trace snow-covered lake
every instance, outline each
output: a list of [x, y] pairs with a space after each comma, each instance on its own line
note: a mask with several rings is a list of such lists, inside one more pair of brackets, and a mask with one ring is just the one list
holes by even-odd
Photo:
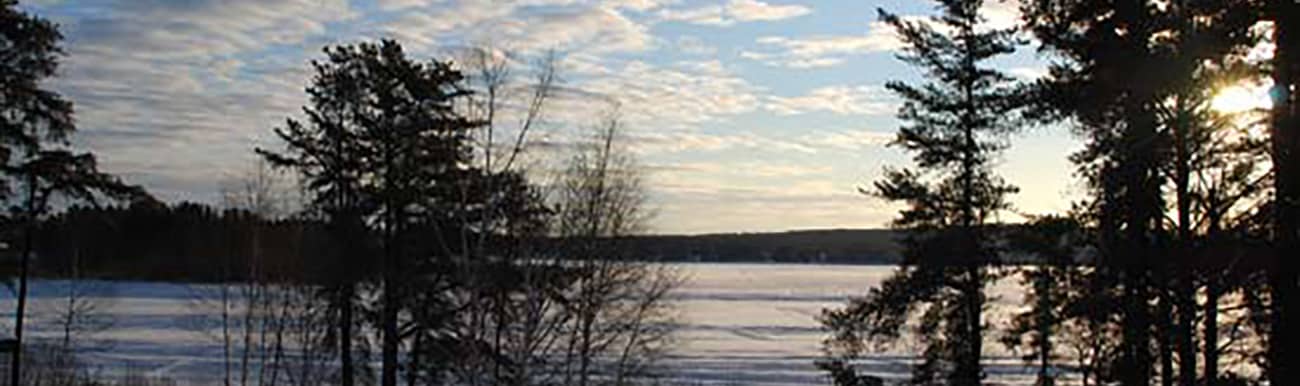
[[[847, 296], [863, 293], [892, 273], [893, 267], [871, 266], [774, 264], [679, 264], [688, 281], [679, 292], [679, 318], [683, 326], [678, 336], [678, 347], [669, 363], [673, 371], [671, 379], [688, 384], [750, 385], [795, 385], [828, 384], [812, 363], [819, 357], [822, 335], [814, 318], [823, 308], [840, 306]], [[112, 296], [99, 304], [113, 318], [113, 328], [96, 335], [105, 348], [89, 354], [94, 363], [115, 369], [130, 368], [135, 371], [186, 380], [215, 379], [220, 370], [221, 346], [213, 336], [195, 330], [195, 321], [203, 311], [194, 302], [195, 289], [181, 284], [129, 282], [102, 283], [101, 291]], [[35, 335], [54, 336], [48, 326], [39, 326], [65, 284], [55, 281], [37, 281], [32, 290], [33, 306], [28, 322], [37, 324]], [[1032, 381], [1031, 373], [989, 340], [989, 372], [992, 379], [1014, 383]], [[881, 375], [903, 376], [908, 372], [909, 348], [904, 345], [896, 352], [881, 353], [865, 363], [866, 368]], [[1017, 306], [1020, 298], [1014, 285], [1004, 284], [994, 287], [994, 318]], [[13, 314], [12, 294], [0, 300], [5, 332], [11, 329]]]

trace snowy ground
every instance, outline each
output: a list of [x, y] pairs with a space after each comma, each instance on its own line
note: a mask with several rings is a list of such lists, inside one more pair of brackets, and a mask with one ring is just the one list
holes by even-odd
[[[815, 319], [823, 308], [842, 306], [848, 296], [863, 294], [891, 274], [894, 268], [878, 266], [772, 264], [682, 264], [690, 280], [680, 293], [683, 328], [680, 334], [682, 345], [674, 364], [679, 378], [692, 383], [730, 385], [824, 385], [829, 383], [814, 367], [813, 361], [819, 358], [821, 341], [824, 337]], [[988, 358], [987, 370], [992, 381], [1010, 383], [1032, 383], [1032, 374], [990, 339], [985, 348], [994, 357]], [[905, 376], [910, 370], [911, 350], [905, 342], [896, 351], [880, 353], [859, 365], [866, 372], [887, 378]], [[991, 318], [1001, 318], [1019, 305], [1020, 299], [1016, 286], [1004, 282], [991, 290], [995, 304]]]
[[[839, 306], [848, 295], [861, 294], [891, 273], [892, 267], [773, 264], [681, 264], [681, 270], [689, 279], [679, 293], [681, 330], [678, 337], [680, 346], [669, 363], [674, 370], [672, 379], [690, 384], [743, 385], [803, 385], [827, 383], [811, 364], [818, 356], [822, 335], [814, 318], [823, 308]], [[205, 309], [194, 304], [195, 290], [186, 285], [159, 283], [104, 283], [97, 290], [105, 295], [98, 305], [112, 316], [113, 328], [97, 336], [102, 344], [89, 357], [111, 371], [129, 367], [135, 371], [187, 380], [215, 379], [220, 370], [220, 347], [214, 337], [195, 328]], [[33, 286], [33, 314], [29, 317], [37, 336], [55, 336], [45, 316], [49, 314], [54, 302], [66, 288], [66, 282], [40, 281]], [[990, 342], [989, 372], [992, 380], [1013, 383], [1031, 381], [1030, 373]], [[864, 363], [864, 368], [883, 376], [895, 377], [907, 374], [910, 349], [905, 345], [895, 352], [882, 352]], [[1014, 285], [996, 285], [994, 315], [1013, 309], [1020, 300]], [[9, 331], [13, 315], [12, 294], [0, 301], [5, 331]]]

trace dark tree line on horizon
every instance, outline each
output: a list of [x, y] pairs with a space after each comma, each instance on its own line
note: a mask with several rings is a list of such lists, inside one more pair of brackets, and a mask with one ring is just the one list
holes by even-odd
[[[1300, 4], [1289, 0], [1185, 1], [1135, 1], [1029, 0], [1021, 3], [1020, 32], [991, 29], [979, 13], [983, 0], [939, 0], [941, 15], [924, 22], [904, 20], [880, 11], [906, 44], [899, 58], [924, 70], [928, 84], [889, 84], [904, 101], [898, 115], [904, 123], [894, 144], [914, 154], [915, 169], [890, 170], [868, 193], [908, 204], [893, 225], [904, 234], [904, 261], [895, 276], [841, 308], [826, 310], [820, 320], [831, 335], [825, 340], [826, 359], [818, 362], [838, 385], [864, 385], [882, 382], [855, 361], [872, 351], [910, 338], [925, 347], [911, 384], [981, 385], [985, 379], [983, 342], [999, 342], [1037, 368], [1037, 385], [1065, 383], [1136, 385], [1296, 384], [1296, 366], [1297, 270], [1295, 261], [1300, 213], [1298, 117], [1296, 105]], [[1015, 192], [993, 175], [987, 161], [1008, 143], [1009, 135], [1036, 125], [1066, 126], [1085, 141], [1083, 150], [1069, 156], [1089, 190], [1070, 213], [1030, 217], [1025, 227], [998, 226], [998, 214], [1012, 212], [1005, 197]], [[1029, 44], [1051, 63], [1046, 77], [1011, 86], [1009, 77], [980, 63], [997, 55], [1013, 52], [1018, 44]], [[1272, 109], [1231, 114], [1210, 106], [1218, 90], [1245, 82], [1272, 82]], [[988, 286], [1009, 274], [1024, 284], [1026, 311], [1007, 320], [989, 318]], [[1260, 59], [1247, 54], [1261, 44], [1272, 44], [1272, 57]], [[1006, 257], [1029, 255], [1038, 265], [1009, 265]]]
[[[84, 277], [112, 280], [148, 280], [182, 282], [212, 282], [247, 279], [247, 273], [221, 267], [239, 267], [248, 265], [248, 256], [231, 252], [248, 250], [255, 234], [262, 235], [257, 242], [261, 251], [261, 258], [277, 275], [299, 270], [310, 276], [315, 267], [303, 261], [314, 253], [300, 253], [300, 249], [328, 236], [326, 229], [319, 222], [298, 218], [269, 218], [252, 210], [192, 202], [169, 204], [147, 200], [117, 205], [72, 207], [42, 220], [36, 231], [34, 274], [46, 278], [67, 278], [76, 270]], [[862, 230], [824, 230], [745, 234], [669, 235], [630, 235], [620, 241], [633, 259], [651, 262], [759, 262], [869, 264], [893, 264], [897, 262], [899, 248], [890, 229]], [[363, 259], [348, 265], [364, 266], [369, 263]]]

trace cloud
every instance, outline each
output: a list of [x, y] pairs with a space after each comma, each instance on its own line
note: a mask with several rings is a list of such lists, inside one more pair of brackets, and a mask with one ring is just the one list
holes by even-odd
[[713, 55], [717, 53], [717, 48], [709, 45], [699, 38], [692, 36], [682, 36], [677, 38], [675, 45], [676, 49], [681, 52], [694, 55]]
[[661, 7], [669, 3], [675, 2], [675, 0], [606, 0], [602, 3], [606, 6], [613, 8], [619, 8], [637, 11], [640, 12], [647, 12]]
[[319, 57], [319, 47], [344, 39], [350, 42], [366, 37], [390, 36], [400, 39], [415, 57], [425, 57], [446, 42], [465, 42], [489, 35], [511, 48], [538, 51], [554, 47], [603, 65], [602, 54], [646, 50], [656, 43], [646, 27], [623, 14], [657, 8], [658, 1], [633, 0], [600, 3], [564, 0], [529, 0], [497, 4], [478, 1], [399, 1], [376, 4], [385, 12], [394, 12], [391, 18], [359, 13], [345, 0], [120, 1], [92, 0], [74, 4], [50, 5], [40, 11], [64, 25], [69, 56], [53, 86], [75, 103], [80, 130], [77, 144], [97, 150], [105, 168], [145, 183], [168, 199], [210, 198], [217, 182], [203, 178], [245, 167], [255, 146], [278, 146], [270, 129], [299, 112], [306, 99], [303, 89], [311, 77], [307, 61]]
[[[384, 0], [358, 7], [349, 0], [88, 0], [33, 6], [63, 25], [69, 56], [53, 86], [76, 104], [80, 144], [98, 152], [106, 169], [143, 184], [166, 199], [214, 200], [220, 176], [237, 174], [253, 158], [252, 147], [281, 147], [270, 131], [307, 102], [303, 90], [312, 76], [308, 61], [319, 58], [322, 45], [388, 37], [400, 39], [413, 57], [424, 59], [480, 42], [516, 51], [519, 64], [552, 47], [564, 55], [562, 92], [538, 129], [539, 146], [554, 145], [557, 152], [575, 136], [562, 133], [591, 125], [614, 100], [620, 104], [632, 150], [650, 160], [700, 160], [663, 173], [666, 219], [673, 229], [774, 229], [801, 224], [852, 225], [869, 216], [830, 207], [858, 201], [851, 178], [836, 175], [829, 165], [777, 164], [777, 158], [810, 159], [828, 149], [848, 149], [880, 143], [877, 133], [850, 131], [780, 135], [737, 129], [737, 117], [824, 112], [853, 117], [892, 109], [871, 86], [824, 87], [793, 96], [772, 96], [735, 63], [704, 59], [718, 52], [710, 35], [655, 37], [655, 23], [676, 12], [701, 12], [698, 17], [678, 20], [718, 25], [783, 20], [810, 14], [811, 8], [779, 1], [727, 0], [711, 7], [682, 6], [671, 0]], [[741, 55], [805, 68], [837, 65], [852, 55], [886, 49], [880, 44], [826, 36], [761, 38], [760, 49]], [[761, 220], [746, 213], [766, 208], [790, 212], [786, 218]], [[788, 179], [791, 183], [769, 186], [755, 180]], [[523, 78], [530, 72], [522, 66], [514, 75]], [[834, 186], [824, 181], [849, 181]]]
[[767, 97], [763, 106], [767, 110], [780, 115], [794, 115], [820, 111], [843, 115], [880, 115], [891, 114], [895, 109], [895, 103], [887, 90], [877, 86], [828, 86], [814, 89], [804, 95], [791, 97], [771, 96]]
[[239, 0], [235, 1], [194, 1], [180, 2], [158, 1], [101, 1], [77, 5], [99, 10], [95, 15], [73, 21], [68, 25], [69, 40], [77, 50], [112, 50], [118, 53], [155, 59], [191, 59], [197, 57], [213, 57], [260, 50], [276, 45], [294, 45], [325, 33], [327, 24], [352, 18], [357, 15], [344, 0], [274, 0], [268, 1]]
[[557, 49], [565, 51], [614, 52], [643, 51], [652, 47], [654, 40], [647, 26], [633, 21], [620, 12], [612, 9], [598, 7], [559, 10], [554, 12], [532, 13], [518, 21], [500, 23], [495, 30], [479, 31], [494, 36], [501, 36], [508, 41], [515, 41], [526, 49]]
[[822, 132], [808, 135], [800, 140], [811, 147], [820, 149], [824, 148], [851, 151], [860, 151], [872, 147], [882, 146], [888, 144], [895, 138], [896, 134], [870, 130], [851, 130], [847, 131]]
[[[858, 181], [827, 178], [826, 174], [785, 175], [777, 178], [777, 182], [718, 177], [713, 174], [657, 173], [650, 176], [649, 181], [658, 188], [651, 194], [662, 206], [658, 208], [654, 231], [696, 233], [707, 232], [778, 231], [807, 226], [858, 228], [882, 226], [893, 214], [894, 208], [885, 202], [873, 200], [856, 192]], [[725, 165], [724, 168], [734, 169], [742, 166]]]
[[731, 0], [727, 8], [730, 14], [736, 19], [742, 21], [769, 21], [786, 19], [805, 15], [811, 12], [810, 8], [799, 5], [774, 5], [755, 0]]
[[397, 10], [428, 5], [434, 2], [430, 0], [375, 0], [380, 9], [388, 11]]
[[983, 2], [980, 13], [985, 19], [987, 23], [986, 27], [991, 28], [1003, 29], [1015, 27], [1018, 23], [1021, 15], [1019, 7], [1021, 1], [1017, 0], [993, 0]]
[[745, 132], [738, 133], [710, 134], [685, 131], [671, 131], [667, 132], [644, 130], [640, 130], [628, 136], [628, 140], [632, 150], [641, 154], [653, 154], [662, 155], [687, 152], [716, 152], [730, 150], [761, 150], [782, 153], [789, 152], [807, 154], [814, 154], [817, 150], [803, 143]]
[[[759, 37], [756, 41], [760, 48], [753, 50], [742, 51], [741, 57], [761, 62], [771, 66], [801, 69], [831, 67], [843, 63], [846, 58], [857, 55], [894, 51], [903, 47], [903, 43], [892, 26], [880, 19], [868, 23], [866, 33], [857, 35], [828, 35], [796, 37], [772, 36]], [[1019, 17], [1018, 2], [1010, 0], [986, 1], [981, 11], [986, 20], [985, 28], [1012, 28], [1018, 23]], [[899, 17], [904, 21], [929, 23], [942, 32], [947, 30], [943, 25], [935, 23], [928, 17], [915, 15], [903, 15]]]
[[[600, 7], [612, 9], [625, 9], [640, 12], [651, 11], [677, 0], [494, 0], [492, 1], [476, 1], [481, 5], [496, 8], [501, 8], [513, 10], [519, 7], [536, 6], [569, 6], [574, 5]], [[448, 0], [376, 0], [379, 9], [386, 11], [406, 10], [411, 8], [415, 8], [435, 6]]]
[[701, 25], [728, 26], [741, 22], [772, 21], [782, 20], [802, 16], [811, 13], [812, 9], [801, 5], [777, 5], [755, 0], [731, 0], [724, 4], [712, 5], [688, 9], [666, 10], [661, 11], [659, 15], [662, 20], [683, 22]]
[[[467, 28], [493, 22], [511, 15], [515, 9], [513, 5], [507, 4], [496, 6], [489, 3], [470, 1], [457, 1], [431, 7], [414, 9], [405, 9], [399, 17], [380, 27], [382, 34], [394, 37], [418, 49], [429, 49], [436, 45], [439, 39], [459, 28]], [[403, 1], [404, 4], [412, 1]]]
[[[755, 110], [759, 107], [759, 94], [761, 90], [733, 73], [717, 60], [702, 61], [682, 61], [666, 66], [655, 65], [640, 61], [611, 65], [608, 75], [573, 81], [569, 86], [585, 92], [576, 103], [591, 103], [594, 96], [599, 96], [599, 103], [606, 104], [610, 101], [617, 101], [626, 122], [636, 125], [653, 124], [657, 126], [681, 128]], [[593, 111], [590, 106], [586, 107], [556, 107], [557, 111]]]
[[705, 162], [679, 162], [649, 166], [648, 169], [656, 173], [668, 172], [675, 173], [693, 173], [699, 175], [709, 176], [724, 175], [746, 177], [773, 178], [788, 177], [815, 177], [828, 174], [832, 171], [832, 167], [828, 165], [797, 165], [775, 162], [748, 161], [735, 163]]
[[40, 12], [63, 26], [68, 55], [51, 86], [74, 102], [80, 134], [75, 137], [76, 144], [96, 150], [106, 170], [122, 174], [169, 199], [194, 198], [215, 191], [215, 181], [206, 181], [206, 176], [244, 166], [255, 144], [270, 136], [270, 128], [297, 111], [304, 98], [306, 56], [327, 39], [329, 26], [355, 19], [357, 14], [344, 0], [206, 1], [91, 1], [51, 5]]
[[[400, 16], [380, 27], [378, 33], [396, 37], [422, 51], [431, 51], [441, 46], [481, 42], [523, 51], [536, 51], [554, 49], [569, 52], [593, 52], [597, 53], [642, 51], [653, 47], [655, 40], [646, 25], [633, 21], [624, 14], [622, 5], [613, 6], [565, 3], [559, 6], [540, 8], [529, 2], [489, 2], [470, 0], [459, 0], [423, 7], [404, 9]], [[647, 7], [657, 3], [643, 1], [619, 3]]]
[[856, 55], [896, 50], [902, 46], [901, 42], [890, 26], [883, 22], [875, 21], [870, 23], [867, 33], [860, 35], [830, 35], [799, 37], [768, 36], [757, 38], [756, 43], [761, 47], [755, 51], [743, 51], [740, 56], [774, 66], [793, 68], [813, 68], [834, 66], [843, 62], [845, 58]]

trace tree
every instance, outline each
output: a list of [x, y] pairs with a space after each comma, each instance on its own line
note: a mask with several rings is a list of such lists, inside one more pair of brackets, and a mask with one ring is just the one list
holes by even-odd
[[[1175, 23], [1168, 27], [1173, 36], [1165, 39], [1171, 72], [1184, 75], [1171, 81], [1165, 100], [1154, 107], [1167, 151], [1161, 169], [1170, 193], [1172, 206], [1164, 227], [1170, 230], [1167, 257], [1160, 265], [1160, 272], [1170, 272], [1160, 284], [1166, 287], [1160, 294], [1164, 321], [1173, 320], [1162, 340], [1162, 381], [1166, 384], [1192, 385], [1197, 382], [1196, 320], [1200, 309], [1195, 302], [1200, 275], [1217, 275], [1224, 256], [1214, 257], [1205, 250], [1223, 251], [1224, 243], [1213, 249], [1207, 235], [1257, 200], [1266, 175], [1259, 166], [1260, 143], [1237, 123], [1241, 117], [1216, 111], [1211, 105], [1214, 94], [1228, 85], [1249, 81], [1257, 77], [1257, 70], [1243, 59], [1258, 40], [1250, 28], [1257, 11], [1247, 3], [1221, 4], [1178, 2], [1167, 6], [1165, 12], [1175, 17]], [[1176, 351], [1178, 372], [1172, 372], [1172, 351]], [[1207, 374], [1213, 372], [1216, 366], [1206, 363]], [[1216, 222], [1210, 226], [1200, 226], [1208, 222]]]
[[1107, 7], [1084, 1], [1039, 1], [1027, 3], [1025, 15], [1028, 26], [1043, 44], [1042, 49], [1066, 59], [1053, 65], [1051, 74], [1045, 81], [1045, 98], [1051, 109], [1076, 118], [1089, 140], [1085, 149], [1072, 157], [1093, 188], [1093, 202], [1089, 203], [1098, 232], [1098, 238], [1100, 280], [1116, 280], [1113, 284], [1097, 284], [1095, 288], [1119, 288], [1120, 293], [1101, 292], [1097, 296], [1112, 296], [1124, 301], [1113, 312], [1121, 316], [1123, 326], [1119, 357], [1115, 358], [1119, 381], [1126, 385], [1148, 385], [1152, 371], [1151, 341], [1152, 313], [1147, 304], [1153, 299], [1151, 268], [1163, 208], [1158, 171], [1160, 150], [1154, 106], [1159, 102], [1160, 82], [1168, 81], [1157, 55], [1148, 43], [1158, 31], [1160, 11], [1147, 1], [1118, 4]]
[[[199, 313], [210, 316], [195, 328], [204, 333], [220, 330], [211, 336], [223, 346], [224, 385], [275, 385], [282, 381], [305, 383], [306, 369], [316, 369], [321, 343], [308, 339], [294, 340], [297, 335], [313, 336], [314, 331], [294, 331], [306, 328], [329, 328], [317, 324], [317, 309], [310, 304], [312, 288], [299, 259], [302, 228], [289, 220], [290, 193], [277, 174], [259, 159], [251, 168], [221, 185], [223, 208], [218, 222], [223, 225], [213, 231], [221, 241], [215, 282], [207, 282], [191, 287]], [[289, 351], [296, 348], [303, 356], [290, 359]]]
[[1295, 260], [1294, 253], [1300, 246], [1300, 158], [1300, 106], [1296, 96], [1300, 93], [1300, 30], [1300, 5], [1293, 1], [1273, 0], [1267, 2], [1266, 16], [1273, 24], [1272, 40], [1275, 45], [1271, 66], [1273, 87], [1271, 93], [1273, 97], [1270, 134], [1275, 193], [1272, 231], [1276, 262], [1270, 271], [1269, 285], [1272, 291], [1272, 326], [1269, 338], [1269, 357], [1268, 370], [1270, 383], [1276, 385], [1293, 384], [1300, 380], [1300, 354], [1292, 350], [1300, 346], [1300, 335], [1292, 329], [1278, 326], [1296, 326], [1300, 319], [1300, 265]]
[[[1207, 384], [1217, 381], [1220, 344], [1218, 337], [1220, 298], [1240, 287], [1259, 265], [1248, 261], [1246, 252], [1257, 249], [1251, 245], [1261, 238], [1252, 230], [1265, 206], [1270, 174], [1266, 167], [1267, 155], [1264, 139], [1251, 133], [1259, 124], [1255, 112], [1233, 113], [1216, 111], [1211, 105], [1214, 95], [1225, 87], [1255, 80], [1259, 72], [1254, 66], [1241, 61], [1244, 51], [1217, 59], [1201, 59], [1188, 82], [1161, 110], [1160, 117], [1170, 138], [1171, 156], [1164, 171], [1169, 177], [1174, 205], [1169, 227], [1174, 230], [1171, 240], [1175, 258], [1167, 262], [1167, 270], [1176, 273], [1169, 292], [1176, 310], [1176, 323], [1171, 332], [1178, 338], [1172, 344], [1178, 351], [1178, 383], [1189, 386], [1197, 381], [1197, 319], [1203, 319], [1204, 329], [1202, 344], [1204, 379]], [[1204, 287], [1205, 306], [1197, 306], [1197, 291]]]
[[62, 51], [59, 45], [62, 36], [55, 25], [47, 20], [19, 11], [15, 0], [2, 0], [0, 4], [0, 162], [0, 199], [10, 204], [4, 224], [21, 228], [21, 257], [14, 336], [20, 348], [12, 355], [11, 384], [18, 384], [21, 379], [23, 328], [27, 296], [27, 282], [35, 230], [39, 220], [50, 212], [50, 200], [58, 196], [71, 201], [95, 201], [101, 198], [134, 199], [144, 196], [143, 190], [125, 184], [116, 178], [99, 171], [94, 156], [88, 153], [78, 153], [70, 149], [69, 139], [75, 128], [72, 117], [72, 104], [54, 92], [43, 88], [42, 82], [56, 73]]
[[[397, 381], [401, 348], [410, 337], [413, 346], [408, 368], [413, 383], [419, 372], [438, 379], [461, 345], [474, 345], [455, 334], [455, 289], [463, 285], [455, 267], [467, 258], [485, 259], [488, 253], [477, 253], [468, 242], [494, 230], [498, 221], [508, 223], [510, 218], [477, 223], [485, 210], [496, 210], [495, 200], [526, 205], [524, 180], [514, 173], [491, 173], [473, 166], [470, 136], [483, 122], [463, 116], [457, 108], [472, 92], [463, 87], [463, 75], [448, 62], [420, 63], [407, 58], [399, 43], [387, 41], [326, 48], [327, 61], [313, 63], [318, 75], [309, 90], [314, 106], [306, 110], [312, 125], [307, 127], [292, 120], [276, 132], [287, 145], [286, 155], [261, 151], [273, 164], [298, 170], [313, 196], [313, 204], [324, 210], [330, 222], [342, 222], [366, 243], [359, 251], [372, 251], [380, 256], [373, 278], [378, 287], [372, 322], [381, 336], [381, 385], [394, 386]], [[344, 310], [352, 308], [342, 301]]]
[[355, 69], [346, 62], [346, 50], [333, 51], [327, 48], [324, 53], [331, 58], [325, 62], [312, 61], [315, 72], [312, 86], [307, 88], [311, 107], [304, 107], [308, 125], [294, 119], [287, 119], [285, 126], [275, 129], [275, 133], [286, 143], [286, 152], [282, 154], [260, 149], [256, 150], [273, 166], [292, 169], [298, 174], [307, 195], [307, 210], [325, 222], [334, 244], [331, 248], [323, 248], [329, 254], [320, 258], [314, 280], [321, 284], [321, 295], [330, 306], [331, 331], [328, 338], [336, 343], [340, 364], [340, 385], [349, 386], [355, 383], [357, 362], [353, 357], [357, 336], [354, 329], [357, 323], [357, 286], [372, 267], [355, 265], [362, 255], [367, 238], [364, 221], [366, 203], [362, 196], [363, 171], [360, 167], [362, 149], [356, 139], [358, 113], [365, 105], [361, 94], [348, 88], [347, 77]]
[[567, 315], [558, 357], [562, 362], [560, 384], [585, 386], [597, 382], [600, 376], [607, 376], [613, 385], [626, 385], [655, 373], [654, 364], [666, 351], [671, 340], [673, 309], [668, 296], [680, 285], [679, 275], [670, 268], [652, 263], [633, 260], [623, 239], [642, 231], [647, 215], [644, 208], [646, 198], [639, 167], [621, 140], [621, 126], [615, 109], [589, 139], [580, 143], [568, 161], [560, 178], [553, 202], [555, 213], [551, 233], [560, 240], [558, 264], [564, 269], [573, 272], [574, 277], [563, 289], [563, 312]]
[[[979, 12], [982, 1], [941, 1], [942, 15], [932, 23], [908, 21], [881, 10], [881, 18], [894, 27], [906, 45], [899, 59], [924, 69], [931, 82], [918, 86], [893, 81], [886, 85], [904, 100], [898, 117], [905, 122], [893, 144], [912, 152], [919, 171], [907, 169], [888, 170], [885, 179], [875, 184], [875, 195], [909, 204], [892, 225], [903, 230], [904, 264], [897, 273], [876, 289], [842, 309], [823, 312], [822, 321], [835, 335], [827, 342], [829, 352], [848, 350], [850, 357], [860, 344], [844, 340], [892, 340], [917, 305], [926, 305], [916, 334], [927, 343], [921, 364], [914, 370], [914, 384], [980, 385], [983, 375], [981, 364], [985, 301], [984, 286], [994, 278], [989, 268], [997, 263], [999, 254], [993, 222], [999, 212], [1009, 208], [1004, 198], [1017, 190], [992, 173], [992, 160], [1005, 145], [1005, 136], [1014, 130], [1022, 91], [1011, 78], [984, 65], [989, 59], [1015, 51], [1014, 30], [987, 29]], [[824, 368], [844, 368], [841, 357]]]
[[[1012, 252], [1026, 255], [1037, 264], [1018, 268], [1022, 283], [1028, 290], [1024, 302], [1030, 307], [1025, 311], [1014, 316], [1003, 340], [1004, 344], [1014, 351], [1024, 347], [1029, 349], [1021, 358], [1037, 366], [1037, 386], [1055, 385], [1058, 371], [1056, 362], [1060, 356], [1060, 329], [1064, 328], [1064, 322], [1071, 314], [1070, 306], [1077, 303], [1080, 278], [1084, 277], [1080, 260], [1087, 245], [1083, 239], [1084, 233], [1077, 221], [1068, 217], [1043, 216], [1033, 219], [1010, 233], [1008, 247]], [[1084, 383], [1088, 382], [1090, 374], [1084, 374]], [[1086, 354], [1077, 357], [1087, 358]]]
[[453, 373], [467, 384], [527, 382], [539, 372], [538, 356], [547, 351], [552, 337], [548, 332], [558, 324], [560, 317], [549, 312], [555, 306], [547, 291], [560, 280], [552, 260], [545, 258], [545, 224], [550, 211], [544, 207], [542, 192], [529, 184], [526, 159], [531, 136], [538, 131], [557, 86], [558, 56], [549, 53], [533, 63], [528, 75], [520, 75], [520, 63], [528, 62], [522, 54], [487, 45], [466, 49], [458, 63], [466, 75], [465, 87], [473, 91], [466, 99], [464, 114], [482, 125], [473, 132], [474, 161], [483, 174], [460, 198], [467, 209], [482, 201], [482, 206], [473, 217], [461, 216], [465, 222], [456, 228], [460, 234], [446, 234], [444, 242], [456, 243], [438, 248], [457, 251], [460, 263], [454, 265], [463, 287], [460, 293], [462, 335], [470, 343], [456, 355]]
[[[38, 300], [35, 314], [39, 316], [37, 324], [55, 328], [58, 333], [54, 338], [28, 347], [36, 346], [35, 350], [30, 349], [35, 355], [26, 359], [26, 373], [23, 378], [32, 384], [72, 385], [90, 382], [93, 376], [79, 359], [83, 353], [109, 349], [112, 344], [100, 335], [113, 327], [115, 319], [109, 311], [113, 306], [112, 289], [100, 281], [84, 278], [80, 261], [74, 253], [68, 272], [60, 272], [62, 279], [49, 284], [57, 291], [57, 296]], [[76, 240], [67, 240], [75, 245]]]
[[[1059, 59], [1040, 85], [1041, 117], [1049, 120], [1069, 117], [1088, 141], [1084, 150], [1071, 157], [1092, 188], [1087, 208], [1087, 226], [1096, 228], [1098, 250], [1096, 296], [1113, 298], [1112, 307], [1095, 312], [1117, 316], [1121, 325], [1120, 353], [1114, 360], [1114, 379], [1125, 385], [1148, 385], [1153, 375], [1152, 331], [1159, 331], [1156, 338], [1162, 381], [1171, 385], [1176, 378], [1187, 384], [1195, 381], [1194, 300], [1190, 190], [1186, 146], [1191, 91], [1198, 91], [1193, 80], [1207, 61], [1217, 61], [1248, 43], [1252, 6], [1250, 1], [1216, 2], [1118, 2], [1102, 5], [1091, 1], [1047, 0], [1025, 3], [1025, 23], [1042, 43], [1041, 50]], [[1167, 201], [1173, 202], [1175, 220], [1166, 221]], [[1178, 351], [1182, 372], [1174, 374], [1174, 350]], [[1167, 200], [1161, 187], [1172, 184], [1173, 200]]]

